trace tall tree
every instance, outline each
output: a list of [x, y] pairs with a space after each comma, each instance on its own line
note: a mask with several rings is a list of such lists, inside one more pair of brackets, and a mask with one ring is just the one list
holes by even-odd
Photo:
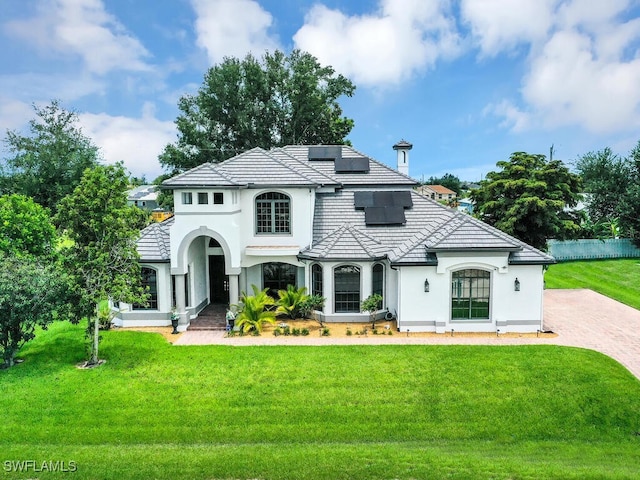
[[480, 188], [471, 192], [471, 196], [476, 204], [476, 215], [482, 220], [519, 239], [539, 249], [545, 249], [547, 238], [563, 239], [575, 237], [580, 230], [578, 217], [567, 210], [576, 206], [580, 198], [581, 181], [578, 175], [574, 174], [559, 160], [547, 160], [545, 156], [520, 152], [512, 153], [509, 161], [501, 161], [496, 164], [501, 170], [488, 173], [485, 180], [480, 182]]
[[128, 177], [122, 164], [95, 167], [86, 171], [79, 184], [72, 193], [61, 201], [56, 221], [66, 230], [73, 243], [63, 253], [65, 264], [73, 279], [75, 302], [74, 312], [78, 318], [88, 317], [89, 322], [87, 331], [91, 334], [91, 353], [88, 364], [98, 364], [99, 330], [99, 303], [110, 298], [129, 303], [145, 303], [146, 295], [141, 285], [141, 273], [136, 245], [140, 227], [144, 224], [145, 214], [139, 209], [127, 204]]
[[11, 155], [3, 160], [0, 170], [0, 190], [4, 193], [17, 193], [32, 197], [38, 204], [55, 211], [56, 205], [63, 197], [71, 192], [79, 182], [85, 169], [97, 165], [99, 160], [98, 148], [85, 136], [77, 125], [78, 119], [77, 114], [63, 109], [58, 101], [55, 100], [43, 107], [33, 106], [37, 117], [29, 122], [30, 135], [26, 136], [14, 131], [8, 131], [4, 141]]
[[178, 139], [176, 143], [167, 145], [159, 158], [162, 165], [168, 170], [184, 170], [208, 162], [218, 162], [255, 147], [268, 148], [290, 144], [343, 144], [354, 124], [353, 120], [342, 115], [342, 110], [338, 101], [341, 96], [353, 96], [355, 87], [350, 80], [338, 74], [329, 66], [323, 66], [310, 54], [295, 50], [288, 57], [279, 51], [265, 54], [261, 62], [249, 54], [242, 60], [228, 57], [220, 64], [209, 69], [197, 94], [183, 96], [177, 104], [182, 113], [177, 117]]
[[621, 208], [624, 203], [623, 201], [631, 184], [633, 166], [625, 159], [614, 154], [609, 147], [600, 151], [587, 153], [579, 158], [576, 165], [577, 170], [583, 179], [584, 191], [588, 194], [585, 199], [590, 220], [594, 223], [610, 221], [621, 216]]
[[625, 233], [630, 236], [635, 244], [640, 247], [640, 140], [635, 147], [630, 153], [628, 160], [630, 172], [630, 179], [626, 194], [620, 208], [621, 220]]

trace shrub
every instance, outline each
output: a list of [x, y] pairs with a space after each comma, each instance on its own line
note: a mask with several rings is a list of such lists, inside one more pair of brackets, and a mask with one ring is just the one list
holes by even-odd
[[300, 329], [298, 328], [293, 328], [292, 331], [292, 335], [295, 336], [299, 336], [300, 334]]
[[267, 294], [268, 289], [260, 290], [254, 285], [251, 285], [255, 295], [249, 296], [243, 291], [241, 300], [242, 306], [240, 313], [236, 316], [236, 325], [240, 327], [242, 333], [253, 332], [260, 334], [265, 323], [275, 324], [275, 312], [266, 310], [267, 307], [275, 303], [272, 297]]
[[[300, 315], [304, 318], [311, 318], [314, 311], [323, 309], [326, 299], [319, 295], [306, 296], [306, 298], [300, 303]], [[321, 316], [314, 319], [320, 323], [323, 328], [323, 321]]]
[[306, 287], [297, 288], [292, 285], [288, 285], [286, 290], [279, 290], [278, 293], [279, 298], [276, 311], [277, 314], [282, 314], [292, 319], [299, 318], [301, 315], [301, 305], [307, 297], [306, 292]]
[[309, 331], [307, 328], [303, 328], [301, 331], [301, 335], [304, 336], [308, 336], [310, 332]]
[[348, 327], [346, 329], [346, 335], [348, 336], [352, 336], [353, 334], [352, 330]]
[[330, 332], [328, 328], [327, 327], [323, 327], [321, 330], [321, 335], [324, 336], [329, 336], [330, 334]]

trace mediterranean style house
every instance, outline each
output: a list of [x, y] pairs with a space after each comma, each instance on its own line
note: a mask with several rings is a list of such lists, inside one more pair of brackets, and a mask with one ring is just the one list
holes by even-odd
[[251, 292], [251, 285], [276, 291], [290, 285], [305, 286], [309, 292], [327, 298], [322, 314], [327, 322], [367, 321], [368, 315], [360, 312], [360, 303], [374, 292], [384, 297], [380, 315], [396, 319], [399, 331], [535, 332], [542, 329], [544, 266], [555, 262], [550, 256], [494, 228], [416, 192], [417, 182], [408, 176], [410, 143], [403, 141], [396, 144], [397, 171], [347, 146], [288, 146], [267, 151], [257, 147], [218, 164], [204, 164], [165, 181], [161, 187], [173, 190], [175, 215], [164, 222], [151, 224], [141, 232], [138, 248], [141, 257], [143, 278], [152, 298], [147, 306], [120, 304], [116, 324], [122, 326], [169, 326], [172, 309], [179, 315], [179, 330], [185, 330], [208, 304], [236, 305], [242, 291]]

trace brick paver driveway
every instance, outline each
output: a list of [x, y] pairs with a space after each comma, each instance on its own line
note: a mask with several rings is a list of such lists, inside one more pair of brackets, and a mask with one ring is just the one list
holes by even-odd
[[629, 369], [636, 377], [640, 379], [640, 311], [625, 305], [593, 291], [585, 289], [577, 290], [545, 290], [544, 295], [544, 327], [559, 334], [553, 343], [592, 349], [612, 357]]
[[337, 338], [333, 337], [292, 337], [250, 336], [226, 338], [223, 332], [211, 331], [187, 331], [176, 340], [175, 345], [192, 345], [217, 344], [241, 346], [256, 345], [277, 345], [281, 344], [298, 345], [399, 344], [467, 344], [498, 345], [553, 344], [586, 348], [595, 350], [614, 358], [627, 368], [635, 377], [640, 378], [640, 311], [627, 306], [595, 292], [585, 289], [574, 290], [544, 290], [544, 329], [558, 333], [555, 337], [542, 336], [538, 339], [534, 336], [487, 335], [477, 336], [451, 336], [447, 334], [426, 336], [406, 336], [400, 333], [392, 336], [369, 336], [365, 338], [357, 336]]

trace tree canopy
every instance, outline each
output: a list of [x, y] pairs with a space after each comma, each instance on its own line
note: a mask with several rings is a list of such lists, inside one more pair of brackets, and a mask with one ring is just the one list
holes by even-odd
[[146, 297], [141, 285], [141, 272], [136, 245], [140, 227], [144, 225], [145, 212], [127, 204], [126, 192], [129, 186], [128, 177], [120, 162], [114, 165], [100, 166], [87, 170], [75, 190], [60, 202], [57, 221], [67, 232], [73, 243], [63, 252], [65, 265], [73, 280], [73, 293], [76, 298], [74, 312], [78, 319], [85, 317], [93, 321], [93, 341], [90, 363], [98, 362], [98, 336], [99, 322], [97, 306], [100, 302], [111, 298], [129, 303], [145, 303]]
[[449, 173], [445, 173], [442, 177], [438, 177], [432, 176], [424, 183], [430, 185], [440, 185], [454, 191], [458, 196], [462, 190], [462, 183], [458, 177]]
[[85, 169], [97, 165], [99, 160], [98, 148], [85, 136], [77, 125], [78, 119], [76, 113], [63, 109], [57, 100], [43, 107], [33, 106], [37, 117], [29, 122], [30, 135], [22, 135], [15, 131], [8, 131], [4, 141], [10, 154], [7, 158], [3, 159], [0, 169], [0, 193], [18, 193], [32, 198], [39, 204], [54, 211], [58, 202], [73, 190], [79, 182]]
[[353, 120], [343, 116], [338, 99], [343, 96], [352, 96], [356, 88], [351, 81], [335, 72], [330, 66], [323, 66], [310, 54], [295, 49], [288, 57], [283, 52], [266, 53], [260, 61], [248, 54], [244, 59], [227, 58], [220, 64], [209, 69], [197, 94], [181, 96], [178, 105], [181, 112], [176, 121], [179, 136], [176, 143], [167, 145], [158, 159], [167, 170], [185, 170], [207, 162], [218, 162], [255, 147], [268, 148], [290, 144], [343, 144], [354, 124]]
[[627, 157], [620, 157], [612, 153], [611, 148], [606, 148], [600, 151], [587, 153], [579, 158], [576, 164], [577, 170], [581, 174], [585, 188], [587, 209], [590, 221], [596, 230], [598, 226], [617, 225], [620, 234], [631, 237], [636, 243], [640, 244], [640, 141]]
[[476, 214], [480, 219], [521, 240], [539, 249], [545, 249], [547, 238], [561, 239], [574, 238], [580, 230], [579, 218], [568, 209], [575, 207], [580, 198], [581, 181], [578, 175], [574, 174], [559, 160], [549, 160], [543, 155], [516, 152], [511, 155], [509, 161], [501, 161], [496, 164], [501, 170], [489, 172], [485, 180], [480, 182], [480, 188], [471, 192], [471, 196], [476, 205]]
[[57, 237], [55, 229], [47, 210], [28, 197], [16, 194], [4, 195], [0, 197], [0, 253], [22, 256], [26, 255], [38, 257], [49, 257], [53, 254]]

